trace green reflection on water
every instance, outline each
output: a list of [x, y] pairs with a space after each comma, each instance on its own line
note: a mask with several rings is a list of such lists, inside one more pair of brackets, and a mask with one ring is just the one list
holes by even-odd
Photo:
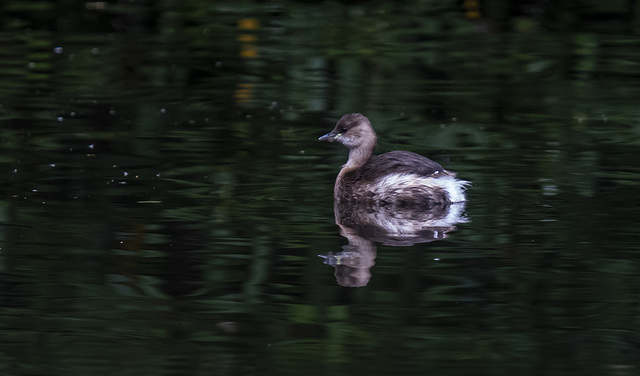
[[[3, 3], [0, 64], [2, 190], [0, 256], [3, 339], [0, 346], [3, 372], [19, 374], [146, 372], [251, 373], [266, 370], [281, 373], [433, 373], [450, 374], [526, 372], [600, 374], [637, 368], [637, 285], [638, 153], [638, 37], [620, 30], [637, 30], [637, 19], [619, 16], [623, 6], [612, 6], [613, 21], [585, 22], [598, 9], [586, 6], [581, 14], [552, 8], [546, 20], [525, 11], [513, 20], [503, 8], [485, 9], [482, 20], [468, 20], [456, 1], [365, 5], [287, 3], [279, 5], [186, 2], [176, 5], [160, 2], [155, 7], [81, 3], [58, 19], [50, 3]], [[471, 221], [443, 241], [407, 248], [380, 247], [369, 287], [349, 290], [337, 286], [331, 269], [316, 257], [346, 244], [333, 223], [331, 185], [346, 151], [314, 142], [343, 112], [368, 113], [380, 135], [379, 152], [402, 148], [428, 155], [473, 182], [468, 210]]]

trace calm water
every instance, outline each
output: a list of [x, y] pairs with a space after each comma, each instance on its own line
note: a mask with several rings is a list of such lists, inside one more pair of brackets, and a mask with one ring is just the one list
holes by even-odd
[[[300, 3], [154, 4], [92, 2], [55, 7], [50, 3], [9, 2], [0, 8], [5, 27], [0, 34], [0, 161], [2, 167], [0, 213], [0, 371], [7, 375], [111, 375], [115, 374], [228, 375], [263, 374], [634, 375], [640, 368], [640, 262], [637, 224], [640, 219], [640, 40], [625, 8], [616, 9], [600, 22], [587, 22], [595, 7], [573, 15], [558, 10], [540, 19], [536, 6], [511, 19], [509, 27], [477, 18], [454, 1], [408, 7]], [[466, 207], [458, 220], [400, 238], [336, 225], [332, 197], [333, 181], [348, 152], [339, 145], [316, 142], [347, 111], [369, 115], [379, 135], [378, 153], [402, 148], [428, 156], [472, 182]]]

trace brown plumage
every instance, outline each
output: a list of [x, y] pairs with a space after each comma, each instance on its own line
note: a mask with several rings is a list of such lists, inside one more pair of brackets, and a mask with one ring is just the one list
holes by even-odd
[[360, 113], [343, 115], [331, 132], [319, 138], [319, 140], [341, 143], [350, 149], [348, 161], [342, 168], [336, 179], [334, 190], [334, 196], [337, 201], [356, 201], [387, 205], [391, 204], [400, 207], [407, 207], [443, 205], [465, 201], [464, 188], [470, 183], [455, 178], [456, 174], [446, 170], [439, 164], [427, 158], [408, 151], [394, 151], [376, 156], [371, 156], [377, 144], [377, 136], [368, 118]]

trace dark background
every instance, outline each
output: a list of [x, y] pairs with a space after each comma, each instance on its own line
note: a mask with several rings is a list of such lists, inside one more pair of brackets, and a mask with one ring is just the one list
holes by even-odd
[[[277, 1], [3, 1], [0, 5], [0, 370], [7, 375], [111, 375], [115, 374], [228, 375], [258, 374], [633, 375], [640, 365], [638, 236], [640, 168], [640, 1]], [[342, 288], [318, 256], [347, 244], [333, 221], [332, 182], [347, 153], [342, 146], [316, 142], [346, 112], [361, 112], [370, 117], [380, 137], [378, 152], [401, 149], [427, 155], [471, 182], [466, 222], [445, 240], [406, 247], [379, 246], [370, 284], [360, 288]]]

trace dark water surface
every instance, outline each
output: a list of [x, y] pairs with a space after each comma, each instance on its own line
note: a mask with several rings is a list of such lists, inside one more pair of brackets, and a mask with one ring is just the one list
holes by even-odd
[[[599, 22], [588, 22], [593, 6], [571, 15], [558, 10], [543, 23], [532, 10], [512, 19], [508, 31], [477, 18], [454, 1], [410, 6], [294, 3], [175, 3], [94, 2], [60, 5], [11, 1], [1, 6], [0, 61], [0, 193], [0, 373], [7, 375], [182, 375], [300, 374], [305, 375], [381, 374], [498, 375], [632, 375], [640, 372], [640, 262], [638, 224], [640, 217], [640, 37], [627, 8], [615, 9]], [[335, 223], [332, 195], [334, 179], [348, 152], [339, 145], [316, 142], [346, 112], [362, 112], [371, 119], [379, 135], [378, 152], [403, 149], [429, 156], [471, 183], [465, 221], [430, 240], [400, 247], [389, 241], [367, 241], [375, 252], [363, 287], [341, 287], [340, 272], [317, 255], [340, 255], [350, 241]]]

